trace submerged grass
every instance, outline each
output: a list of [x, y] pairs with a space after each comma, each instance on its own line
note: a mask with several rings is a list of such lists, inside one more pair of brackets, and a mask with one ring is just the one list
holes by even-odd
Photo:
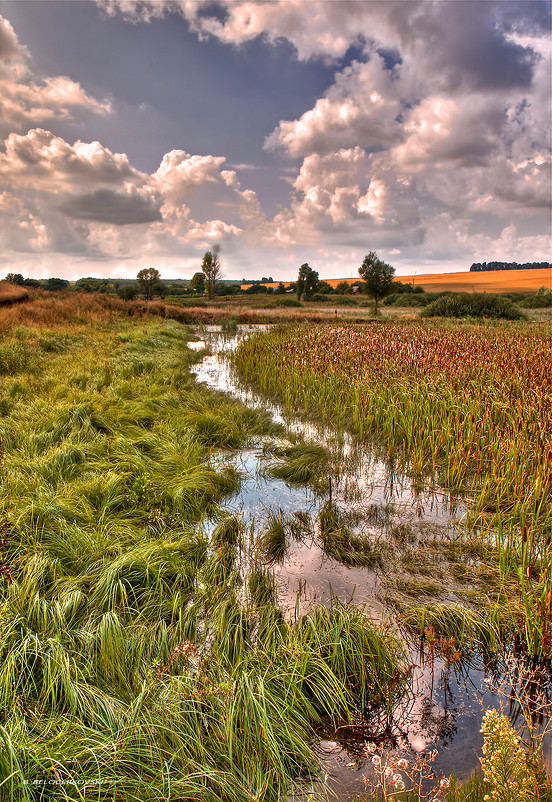
[[[243, 539], [240, 520], [220, 513], [217, 503], [238, 487], [239, 476], [212, 459], [215, 450], [244, 445], [250, 437], [273, 431], [269, 419], [193, 384], [187, 369], [195, 356], [185, 347], [187, 331], [172, 321], [121, 318], [116, 305], [107, 304], [102, 317], [95, 298], [90, 321], [65, 320], [60, 310], [40, 308], [37, 327], [26, 323], [0, 338], [4, 353], [25, 354], [7, 363], [2, 386], [0, 524], [0, 798], [19, 800], [223, 800], [229, 802], [281, 799], [297, 778], [318, 769], [312, 746], [313, 727], [322, 719], [350, 721], [363, 706], [388, 704], [405, 689], [404, 656], [396, 638], [351, 607], [332, 606], [289, 624], [275, 606], [274, 578], [256, 563], [245, 574], [238, 558]], [[200, 524], [205, 515], [219, 520], [209, 539]]]

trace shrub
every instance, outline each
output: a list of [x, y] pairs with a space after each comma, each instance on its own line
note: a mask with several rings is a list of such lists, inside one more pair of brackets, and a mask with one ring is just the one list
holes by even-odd
[[302, 307], [301, 302], [294, 298], [289, 297], [285, 297], [276, 299], [270, 303], [270, 307], [278, 308], [281, 307]]
[[382, 304], [386, 306], [403, 307], [415, 307], [426, 306], [431, 302], [432, 298], [422, 293], [415, 293], [394, 293], [383, 300]]
[[483, 318], [502, 318], [512, 320], [527, 319], [523, 312], [509, 300], [503, 297], [484, 293], [451, 293], [432, 302], [422, 311], [421, 316], [428, 317], [432, 316], [462, 318], [466, 317]]
[[534, 309], [547, 308], [552, 307], [552, 293], [544, 294], [537, 294], [526, 298], [519, 303], [519, 306], [523, 308]]
[[495, 710], [488, 710], [485, 715], [481, 729], [484, 736], [483, 757], [481, 761], [486, 783], [490, 786], [490, 794], [487, 798], [497, 802], [528, 802], [535, 799], [535, 777], [528, 764], [527, 754], [522, 745], [520, 738], [513, 729], [507, 717]]
[[313, 295], [308, 297], [305, 297], [305, 301], [306, 300], [310, 302], [325, 303], [331, 301], [332, 299], [328, 297], [328, 296], [324, 294], [317, 293]]

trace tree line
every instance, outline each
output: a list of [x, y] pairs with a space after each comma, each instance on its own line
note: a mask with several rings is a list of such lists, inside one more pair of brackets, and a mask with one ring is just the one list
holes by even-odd
[[[412, 286], [393, 281], [395, 269], [378, 258], [376, 253], [371, 250], [358, 270], [361, 280], [352, 288], [348, 282], [342, 281], [334, 288], [328, 282], [320, 281], [318, 272], [305, 263], [300, 267], [297, 280], [286, 286], [281, 281], [275, 289], [256, 282], [243, 292], [250, 294], [262, 292], [281, 294], [294, 291], [299, 299], [311, 300], [315, 294], [343, 293], [353, 291], [364, 291], [374, 299], [376, 314], [379, 300], [389, 293], [392, 285], [395, 292], [415, 291]], [[125, 300], [132, 300], [140, 294], [149, 302], [157, 295], [162, 298], [172, 289], [172, 285], [165, 284], [158, 269], [153, 266], [139, 270], [134, 282], [87, 277], [77, 280], [72, 287], [68, 280], [55, 277], [41, 280], [26, 278], [20, 273], [7, 273], [6, 280], [17, 285], [43, 289], [50, 291], [73, 290], [94, 293], [115, 293]], [[223, 277], [219, 245], [204, 253], [200, 270], [194, 274], [189, 284], [189, 293], [205, 295], [212, 301], [219, 294], [227, 294], [221, 284]], [[241, 291], [239, 285], [228, 290]], [[260, 281], [272, 282], [272, 277]]]
[[551, 269], [552, 266], [550, 262], [529, 262], [521, 264], [516, 262], [509, 262], [491, 261], [493, 262], [473, 263], [470, 268], [470, 272], [494, 271], [505, 270], [538, 269]]

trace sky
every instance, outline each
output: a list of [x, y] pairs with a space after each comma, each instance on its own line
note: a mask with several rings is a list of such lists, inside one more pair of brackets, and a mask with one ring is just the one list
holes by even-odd
[[472, 262], [551, 260], [551, 4], [546, 0], [270, 0], [263, 2], [216, 0], [96, 0], [0, 0], [0, 276], [13, 271], [32, 278], [133, 277], [144, 267], [156, 267], [165, 279], [190, 277], [199, 270], [204, 252], [218, 245], [225, 278], [294, 279], [305, 261], [324, 278], [355, 277], [365, 255], [373, 250], [400, 275], [468, 270]]

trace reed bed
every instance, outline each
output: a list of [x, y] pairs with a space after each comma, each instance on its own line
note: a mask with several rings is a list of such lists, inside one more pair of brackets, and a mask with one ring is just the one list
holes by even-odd
[[[312, 747], [313, 727], [322, 720], [350, 721], [367, 706], [392, 707], [407, 685], [403, 650], [397, 638], [353, 607], [333, 606], [288, 623], [276, 607], [272, 578], [257, 563], [244, 571], [240, 554], [243, 539], [239, 520], [221, 513], [218, 503], [238, 488], [239, 476], [212, 457], [218, 450], [244, 446], [250, 439], [275, 432], [269, 417], [195, 385], [187, 370], [195, 356], [186, 348], [187, 331], [173, 321], [122, 316], [117, 302], [54, 301], [50, 310], [36, 301], [2, 339], [0, 494], [0, 799], [34, 802], [39, 799], [108, 801], [191, 800], [237, 802], [281, 800], [297, 779], [319, 769]], [[201, 527], [206, 516], [219, 520], [210, 538]]]
[[287, 409], [355, 433], [385, 448], [389, 456], [415, 477], [420, 487], [438, 483], [465, 496], [470, 502], [470, 521], [485, 546], [485, 558], [498, 563], [502, 580], [517, 576], [517, 599], [511, 600], [521, 617], [527, 649], [535, 656], [552, 654], [552, 571], [550, 542], [552, 471], [552, 367], [550, 349], [552, 329], [542, 324], [447, 325], [416, 323], [387, 323], [371, 326], [286, 327], [261, 333], [243, 342], [236, 353], [236, 364], [243, 378], [284, 403]]

